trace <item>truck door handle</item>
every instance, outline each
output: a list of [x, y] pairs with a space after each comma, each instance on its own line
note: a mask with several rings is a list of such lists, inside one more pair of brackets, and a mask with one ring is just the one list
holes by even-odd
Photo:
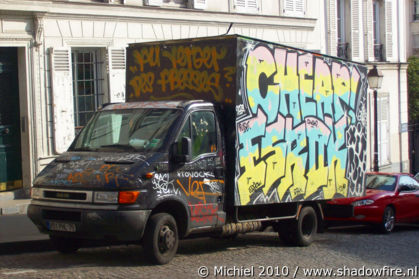
[[216, 177], [220, 177], [223, 176], [224, 171], [223, 168], [216, 168], [214, 172], [214, 173]]

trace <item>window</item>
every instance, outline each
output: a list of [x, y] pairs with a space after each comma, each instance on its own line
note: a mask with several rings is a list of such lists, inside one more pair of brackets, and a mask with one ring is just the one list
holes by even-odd
[[414, 20], [419, 20], [419, 0], [414, 0], [414, 13], [413, 11], [414, 16]]
[[217, 151], [216, 131], [215, 118], [213, 113], [209, 111], [200, 111], [196, 112], [193, 112], [185, 124], [178, 138], [178, 143], [182, 137], [187, 137], [191, 138], [192, 152], [192, 157], [196, 157], [199, 155], [206, 153], [211, 153]]
[[381, 93], [377, 96], [378, 122], [378, 136], [379, 166], [389, 164], [390, 160], [389, 132], [389, 93]]
[[98, 58], [100, 53], [99, 49], [72, 49], [72, 56], [73, 86], [74, 108], [74, 118], [76, 129], [86, 125], [86, 124], [98, 107], [103, 104], [103, 91], [102, 84], [103, 80], [102, 75], [102, 70], [103, 62]]
[[347, 38], [347, 34], [349, 33], [347, 29], [348, 27], [347, 21], [349, 17], [347, 11], [349, 11], [349, 7], [346, 5], [349, 5], [349, 2], [344, 0], [337, 0], [337, 33], [338, 41], [337, 52], [337, 56], [346, 59], [350, 58], [349, 57], [349, 44]]
[[382, 19], [382, 9], [380, 1], [374, 1], [373, 4], [373, 27], [374, 49], [374, 56], [377, 61], [382, 61], [384, 60], [382, 38], [381, 40], [382, 34], [381, 29], [382, 29], [381, 25]]
[[410, 187], [411, 191], [415, 191], [419, 190], [419, 183], [414, 179], [408, 176], [407, 176], [403, 175], [405, 176], [400, 176], [399, 185], [408, 186]]

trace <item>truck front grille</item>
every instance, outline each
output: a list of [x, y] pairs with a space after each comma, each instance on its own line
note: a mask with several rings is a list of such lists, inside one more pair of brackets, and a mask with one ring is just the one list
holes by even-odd
[[39, 188], [40, 194], [38, 199], [51, 201], [64, 202], [90, 203], [94, 202], [93, 201], [93, 192], [91, 191], [76, 190], [58, 189], [51, 189]]
[[85, 201], [87, 196], [86, 193], [73, 192], [69, 192], [51, 191], [44, 191], [44, 198], [62, 199], [65, 200], [76, 200]]
[[42, 214], [43, 218], [49, 220], [58, 220], [71, 221], [80, 222], [81, 220], [81, 214], [80, 212], [66, 211], [45, 210], [44, 211], [43, 209]]

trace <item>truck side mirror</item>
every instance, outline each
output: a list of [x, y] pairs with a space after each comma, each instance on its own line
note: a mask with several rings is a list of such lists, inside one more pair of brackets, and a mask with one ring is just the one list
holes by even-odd
[[180, 141], [173, 143], [171, 150], [172, 156], [172, 160], [177, 163], [184, 163], [189, 161], [191, 157], [192, 150], [191, 143], [191, 139], [188, 137], [182, 137]]

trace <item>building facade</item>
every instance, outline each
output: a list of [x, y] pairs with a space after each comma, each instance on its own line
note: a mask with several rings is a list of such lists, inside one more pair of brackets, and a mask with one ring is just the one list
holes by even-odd
[[104, 103], [123, 101], [125, 97], [125, 48], [128, 43], [219, 35], [227, 33], [244, 35], [325, 53], [326, 47], [324, 15], [325, 6], [321, 0], [148, 0], [89, 0], [33, 1], [18, 0], [14, 1], [0, 1], [0, 57], [0, 80], [8, 89], [1, 93], [0, 120], [0, 135], [5, 147], [1, 150], [3, 158], [0, 177], [1, 192], [20, 188], [29, 189], [34, 176], [59, 154], [66, 150], [80, 127], [84, 125], [95, 110]]
[[408, 37], [406, 19], [411, 13], [409, 1], [400, 0], [328, 0], [328, 7], [326, 15], [328, 37], [327, 50], [330, 55], [337, 56], [367, 64], [371, 69], [375, 64], [384, 76], [381, 88], [377, 89], [377, 119], [374, 119], [374, 109], [375, 103], [373, 97], [372, 90], [370, 90], [369, 99], [368, 131], [369, 135], [368, 146], [369, 170], [373, 170], [374, 146], [374, 131], [376, 127], [378, 134], [377, 140], [378, 146], [378, 170], [386, 172], [409, 172], [410, 168], [409, 153], [407, 95], [407, 61]]
[[[65, 151], [80, 128], [85, 125], [90, 116], [104, 103], [124, 101], [125, 97], [125, 48], [129, 43], [219, 35], [227, 33], [243, 35], [328, 54], [372, 65], [376, 63], [384, 75], [383, 87], [378, 90], [380, 171], [406, 171], [409, 166], [407, 136], [403, 128], [407, 121], [406, 46], [406, 34], [402, 19], [408, 8], [405, 1], [389, 0], [154, 0], [16, 0], [12, 1], [0, 1], [0, 81], [2, 85], [0, 109], [0, 192], [23, 188], [28, 190], [36, 174], [59, 154]], [[372, 159], [373, 127], [374, 118], [368, 114], [369, 126], [368, 157]], [[370, 107], [372, 112], [373, 105], [370, 98]]]

